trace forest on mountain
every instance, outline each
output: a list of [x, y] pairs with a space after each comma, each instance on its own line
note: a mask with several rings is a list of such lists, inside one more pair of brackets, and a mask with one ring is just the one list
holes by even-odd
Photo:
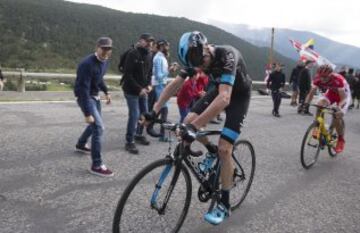
[[[268, 61], [269, 49], [264, 47], [257, 47], [217, 27], [194, 21], [189, 20], [185, 18], [157, 16], [157, 15], [129, 13], [93, 5], [73, 3], [60, 0], [0, 0], [0, 63], [3, 67], [12, 68], [24, 68], [28, 70], [43, 72], [45, 71], [74, 72], [81, 58], [94, 51], [96, 39], [100, 36], [109, 36], [113, 39], [115, 48], [111, 62], [110, 73], [117, 73], [117, 66], [120, 54], [136, 42], [141, 33], [148, 32], [159, 38], [167, 39], [171, 45], [171, 61], [177, 61], [176, 51], [178, 41], [183, 32], [196, 30], [201, 31], [207, 36], [210, 43], [219, 44], [228, 44], [240, 49], [246, 61], [250, 75], [256, 80], [264, 80], [264, 67]], [[285, 65], [287, 73], [295, 65], [294, 61], [275, 52], [275, 59]]]

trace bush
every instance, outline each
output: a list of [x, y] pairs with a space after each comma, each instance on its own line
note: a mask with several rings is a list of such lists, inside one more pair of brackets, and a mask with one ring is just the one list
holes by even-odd
[[30, 83], [26, 83], [25, 87], [26, 91], [46, 91], [47, 89], [47, 85], [45, 84]]
[[17, 90], [17, 86], [14, 82], [7, 80], [4, 85], [4, 91], [15, 91]]

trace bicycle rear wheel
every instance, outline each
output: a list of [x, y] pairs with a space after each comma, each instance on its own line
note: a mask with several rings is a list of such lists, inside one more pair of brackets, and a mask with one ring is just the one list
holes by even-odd
[[256, 161], [254, 148], [250, 142], [245, 140], [238, 140], [234, 146], [233, 157], [235, 168], [233, 179], [234, 185], [230, 193], [230, 200], [231, 210], [234, 210], [240, 206], [246, 197], [250, 189], [253, 179], [255, 171]]
[[[141, 232], [178, 232], [184, 221], [190, 205], [192, 190], [191, 178], [187, 169], [181, 164], [178, 171], [172, 159], [167, 158], [153, 162], [138, 173], [133, 179], [127, 187], [118, 203], [113, 221], [113, 233], [128, 232], [140, 233]], [[174, 178], [177, 170], [178, 172], [178, 179]], [[165, 209], [162, 208], [166, 202], [168, 200]], [[173, 190], [169, 192], [173, 185]]]
[[320, 150], [320, 141], [318, 138], [314, 138], [312, 134], [313, 130], [318, 127], [318, 123], [314, 121], [308, 128], [304, 136], [302, 141], [301, 152], [300, 158], [302, 166], [306, 169], [308, 169], [313, 166], [316, 162], [318, 158]]

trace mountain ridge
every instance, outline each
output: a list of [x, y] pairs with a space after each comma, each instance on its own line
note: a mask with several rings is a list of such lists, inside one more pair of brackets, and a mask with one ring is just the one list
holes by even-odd
[[[296, 30], [280, 28], [275, 28], [274, 45], [274, 49], [281, 54], [292, 59], [298, 59], [298, 54], [292, 47], [288, 39], [293, 39], [298, 41], [304, 43], [312, 37], [315, 41], [315, 50], [334, 63], [340, 65], [347, 65], [353, 67], [360, 67], [360, 48], [356, 46], [347, 44], [333, 40], [318, 34], [312, 32], [301, 30]], [[257, 46], [270, 47], [271, 28], [254, 28], [248, 25], [242, 24], [230, 24], [214, 20], [210, 20], [209, 23], [217, 26]], [[262, 37], [262, 40], [257, 39]]]

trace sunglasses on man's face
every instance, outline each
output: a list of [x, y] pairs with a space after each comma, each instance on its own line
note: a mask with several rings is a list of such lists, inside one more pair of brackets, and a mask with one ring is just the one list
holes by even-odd
[[101, 47], [101, 49], [105, 51], [109, 51], [112, 50], [112, 47]]

